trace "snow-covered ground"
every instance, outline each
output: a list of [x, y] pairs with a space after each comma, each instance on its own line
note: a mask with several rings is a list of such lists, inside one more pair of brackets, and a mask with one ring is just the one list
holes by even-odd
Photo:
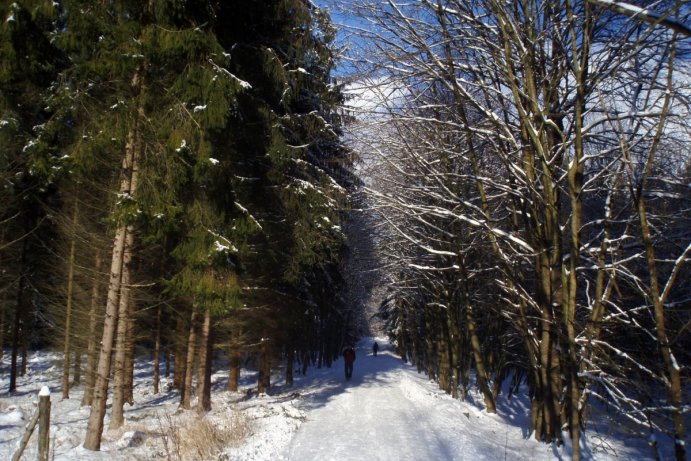
[[[61, 381], [60, 353], [31, 353], [27, 375], [18, 380], [18, 393], [8, 396], [8, 356], [3, 362], [0, 377], [0, 459], [10, 459], [17, 447], [25, 426], [33, 415], [41, 386], [48, 386], [52, 391], [51, 440], [51, 460], [89, 460], [208, 459], [234, 461], [421, 460], [540, 460], [569, 459], [569, 447], [542, 444], [530, 439], [527, 431], [528, 403], [516, 397], [508, 402], [501, 398], [497, 415], [486, 414], [477, 403], [455, 400], [438, 390], [437, 386], [393, 354], [385, 338], [376, 338], [382, 348], [376, 358], [370, 352], [371, 337], [360, 342], [353, 379], [345, 381], [341, 360], [329, 369], [309, 369], [307, 376], [297, 376], [291, 389], [280, 385], [279, 377], [269, 395], [253, 395], [255, 374], [243, 372], [241, 392], [226, 392], [227, 370], [220, 370], [213, 375], [212, 411], [203, 417], [192, 411], [177, 410], [179, 397], [175, 390], [156, 395], [152, 393], [151, 362], [138, 360], [136, 371], [135, 406], [126, 406], [126, 424], [124, 428], [105, 432], [101, 452], [95, 453], [82, 448], [89, 408], [80, 406], [82, 391], [80, 386], [71, 391], [70, 399], [63, 400], [58, 386]], [[652, 459], [644, 441], [627, 435], [614, 424], [601, 424], [598, 432], [591, 427], [584, 445], [584, 459], [608, 460], [613, 459], [635, 460]], [[30, 442], [23, 459], [36, 458], [36, 433]]]

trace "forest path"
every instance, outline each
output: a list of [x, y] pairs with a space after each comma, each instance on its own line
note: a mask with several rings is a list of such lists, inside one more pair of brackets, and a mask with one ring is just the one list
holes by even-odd
[[323, 461], [374, 460], [442, 460], [555, 459], [552, 453], [530, 453], [524, 444], [516, 451], [506, 446], [508, 427], [498, 419], [460, 401], [450, 401], [412, 367], [402, 362], [383, 338], [376, 338], [381, 347], [378, 356], [374, 357], [371, 349], [372, 338], [367, 338], [358, 345], [353, 377], [350, 381], [345, 381], [342, 358], [321, 377], [321, 390], [308, 396], [301, 406], [306, 415], [306, 420], [299, 428], [282, 459], [298, 461], [317, 460]]

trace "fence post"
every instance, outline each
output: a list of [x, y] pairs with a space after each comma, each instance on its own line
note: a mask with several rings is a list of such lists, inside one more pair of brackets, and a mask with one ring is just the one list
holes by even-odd
[[48, 461], [49, 449], [50, 415], [51, 404], [50, 399], [50, 389], [44, 385], [39, 393], [39, 424], [38, 461]]

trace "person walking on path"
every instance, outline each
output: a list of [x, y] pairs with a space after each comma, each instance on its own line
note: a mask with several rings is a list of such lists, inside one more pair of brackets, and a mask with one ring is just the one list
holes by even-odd
[[375, 341], [372, 347], [373, 349], [373, 354], [376, 358], [379, 348], [378, 343]]
[[345, 365], [345, 376], [348, 381], [352, 377], [353, 369], [353, 364], [355, 360], [356, 356], [355, 352], [352, 346], [349, 346], [344, 349], [343, 354], [344, 361]]

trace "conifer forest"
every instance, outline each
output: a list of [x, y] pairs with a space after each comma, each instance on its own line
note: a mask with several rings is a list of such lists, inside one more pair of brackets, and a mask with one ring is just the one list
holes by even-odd
[[[278, 378], [289, 387], [295, 374], [333, 365], [344, 346], [364, 337], [373, 324], [389, 337], [398, 355], [459, 400], [478, 390], [485, 412], [495, 413], [498, 401], [521, 393], [530, 401], [529, 433], [545, 444], [580, 439], [587, 430], [592, 406], [604, 406], [641, 431], [668, 433], [677, 460], [687, 460], [691, 404], [691, 5], [686, 1], [526, 0], [322, 0], [0, 0], [0, 356], [9, 356], [9, 395], [17, 391], [31, 350], [60, 351], [63, 400], [76, 385], [84, 388], [82, 405], [90, 408], [84, 448], [99, 451], [103, 431], [123, 426], [125, 405], [133, 403], [134, 363], [139, 354], [153, 357], [153, 393], [167, 392], [160, 379], [169, 375], [182, 409], [212, 409], [211, 369], [227, 369], [227, 389], [237, 391], [242, 368], [257, 370], [256, 393], [266, 393]], [[579, 459], [579, 443], [573, 443], [573, 459]]]

